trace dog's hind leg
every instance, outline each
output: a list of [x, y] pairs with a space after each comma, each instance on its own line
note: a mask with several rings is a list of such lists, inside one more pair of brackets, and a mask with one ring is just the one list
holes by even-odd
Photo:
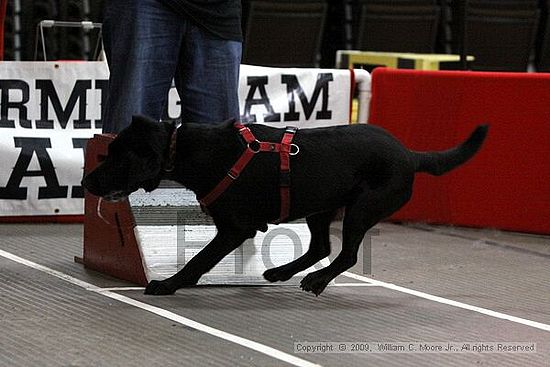
[[288, 280], [297, 273], [306, 269], [313, 265], [330, 254], [330, 243], [329, 239], [330, 231], [330, 224], [335, 217], [336, 211], [330, 211], [319, 213], [305, 218], [311, 233], [311, 238], [309, 248], [301, 257], [287, 264], [274, 268], [265, 271], [263, 275], [265, 279], [271, 282]]
[[248, 238], [254, 237], [256, 231], [249, 231], [239, 235], [235, 233], [237, 231], [219, 230], [213, 240], [189, 261], [181, 270], [171, 277], [161, 281], [152, 280], [145, 289], [145, 294], [154, 295], [164, 295], [173, 294], [177, 289], [188, 286], [192, 286], [196, 284], [202, 275], [209, 271], [219, 262], [232, 251], [238, 247]]
[[407, 202], [410, 197], [410, 190], [383, 190], [366, 190], [351, 204], [346, 207], [343, 223], [343, 228], [342, 249], [340, 253], [329, 266], [314, 272], [310, 273], [302, 280], [300, 285], [303, 290], [312, 292], [316, 295], [320, 294], [330, 282], [340, 274], [355, 265], [357, 261], [357, 253], [365, 235], [368, 230], [381, 220], [389, 216]]

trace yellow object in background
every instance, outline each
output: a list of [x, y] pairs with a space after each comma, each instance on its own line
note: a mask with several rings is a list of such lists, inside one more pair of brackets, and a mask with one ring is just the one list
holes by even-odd
[[[427, 54], [383, 52], [347, 50], [337, 50], [336, 68], [350, 68], [356, 65], [362, 65], [383, 66], [395, 68], [425, 70], [440, 70], [442, 63], [447, 63], [452, 62], [456, 63], [460, 61], [460, 56], [449, 54]], [[472, 56], [467, 56], [467, 61], [472, 62], [475, 58]]]

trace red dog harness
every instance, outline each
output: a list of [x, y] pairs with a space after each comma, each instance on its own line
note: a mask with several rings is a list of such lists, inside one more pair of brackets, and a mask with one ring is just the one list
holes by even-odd
[[299, 150], [298, 146], [291, 143], [298, 128], [292, 127], [287, 127], [282, 139], [280, 143], [262, 142], [258, 141], [248, 127], [236, 121], [234, 126], [248, 145], [242, 155], [227, 173], [227, 174], [214, 188], [209, 194], [198, 200], [205, 211], [239, 176], [246, 166], [257, 153], [264, 152], [279, 153], [280, 157], [280, 196], [281, 200], [280, 217], [275, 223], [280, 223], [287, 219], [289, 215], [290, 203], [290, 156], [298, 154]]

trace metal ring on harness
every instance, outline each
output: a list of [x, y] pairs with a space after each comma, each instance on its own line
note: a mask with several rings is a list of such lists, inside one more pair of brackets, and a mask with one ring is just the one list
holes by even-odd
[[[290, 149], [289, 155], [294, 156], [298, 154], [300, 150], [299, 146], [295, 144], [291, 144], [290, 147], [291, 145], [291, 151]], [[293, 151], [292, 149], [294, 148], [295, 150]]]
[[261, 144], [256, 138], [255, 140], [247, 144], [248, 149], [255, 154], [261, 151]]

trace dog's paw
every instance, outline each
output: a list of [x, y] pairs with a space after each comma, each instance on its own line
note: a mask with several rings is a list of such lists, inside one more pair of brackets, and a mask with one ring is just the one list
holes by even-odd
[[149, 295], [169, 295], [173, 294], [176, 290], [171, 287], [164, 281], [161, 281], [153, 280], [146, 286], [144, 294]]
[[263, 277], [270, 282], [282, 281], [286, 281], [289, 280], [292, 276], [292, 274], [289, 274], [283, 270], [279, 268], [274, 268], [266, 270], [263, 274]]
[[303, 278], [300, 284], [300, 288], [305, 291], [311, 292], [318, 296], [324, 291], [329, 282], [323, 277], [318, 274], [310, 273]]

